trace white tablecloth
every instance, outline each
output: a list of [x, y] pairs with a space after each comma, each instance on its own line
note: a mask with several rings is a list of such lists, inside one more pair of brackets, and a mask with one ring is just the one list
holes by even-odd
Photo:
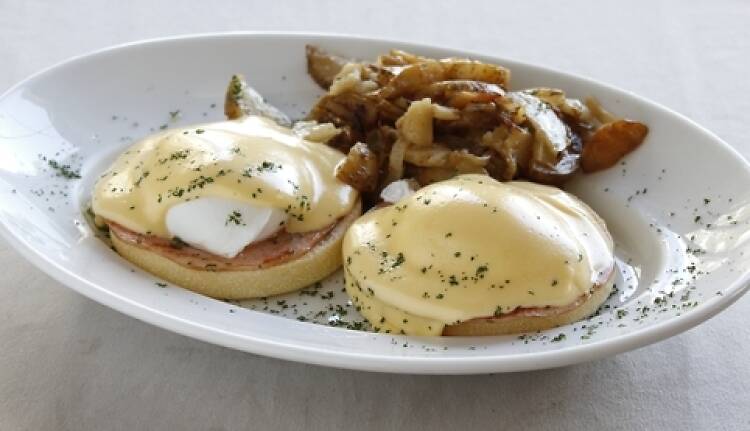
[[[745, 297], [715, 318], [682, 335], [643, 349], [596, 362], [547, 371], [462, 377], [403, 376], [336, 370], [269, 359], [202, 343], [149, 326], [83, 298], [39, 272], [5, 244], [0, 241], [0, 429], [56, 430], [153, 429], [175, 430], [288, 429], [503, 429], [696, 429], [750, 430], [750, 297]], [[310, 2], [252, 1], [82, 1], [0, 0], [0, 91], [36, 71], [68, 57], [113, 44], [181, 33], [241, 30], [289, 30], [352, 33], [436, 44], [510, 57], [596, 78], [626, 88], [682, 112], [717, 133], [748, 157], [750, 145], [747, 135], [750, 101], [750, 2], [744, 0], [707, 2], [663, 1], [602, 2], [596, 1], [456, 2], [448, 6], [429, 1]]]

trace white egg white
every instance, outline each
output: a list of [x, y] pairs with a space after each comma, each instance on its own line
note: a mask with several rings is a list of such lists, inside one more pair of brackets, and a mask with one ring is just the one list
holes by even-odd
[[166, 226], [171, 235], [178, 237], [191, 246], [228, 258], [233, 258], [248, 245], [271, 237], [281, 229], [288, 216], [283, 210], [217, 197], [204, 197], [178, 204], [169, 209], [166, 215]]

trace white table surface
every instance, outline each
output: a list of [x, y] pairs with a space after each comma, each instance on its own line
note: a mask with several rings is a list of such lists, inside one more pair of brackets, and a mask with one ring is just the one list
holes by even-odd
[[[344, 429], [528, 429], [674, 429], [749, 430], [750, 418], [750, 297], [745, 297], [717, 317], [684, 334], [640, 350], [591, 363], [546, 371], [461, 377], [390, 375], [337, 370], [281, 361], [228, 350], [157, 329], [92, 302], [48, 278], [0, 240], [0, 430], [122, 430]], [[689, 116], [709, 128], [750, 158], [750, 141], [747, 137], [750, 101], [750, 4], [747, 0], [703, 2], [675, 1], [583, 2], [552, 1], [478, 2], [465, 0], [446, 7], [430, 1], [310, 2], [252, 1], [72, 1], [0, 0], [0, 92], [35, 71], [74, 55], [132, 40], [187, 33], [241, 30], [288, 30], [353, 33], [444, 45], [519, 59], [593, 77], [639, 93]]]

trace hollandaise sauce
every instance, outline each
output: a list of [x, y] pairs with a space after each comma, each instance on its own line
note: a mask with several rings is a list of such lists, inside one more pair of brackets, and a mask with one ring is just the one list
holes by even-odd
[[346, 289], [358, 309], [378, 331], [416, 335], [440, 335], [445, 325], [482, 317], [502, 316], [519, 308], [566, 306], [589, 294], [592, 288], [608, 279], [614, 264], [612, 240], [600, 218], [580, 200], [557, 188], [524, 182], [502, 183], [482, 175], [465, 175], [426, 187], [393, 205], [374, 210], [360, 218], [348, 231], [343, 244]]
[[[247, 203], [260, 207], [282, 209], [288, 216], [281, 223], [292, 233], [312, 231], [329, 225], [350, 211], [356, 200], [356, 191], [336, 179], [333, 173], [336, 165], [345, 155], [324, 145], [307, 141], [263, 117], [250, 116], [240, 119], [164, 131], [138, 142], [118, 157], [111, 167], [97, 182], [92, 199], [92, 209], [96, 216], [118, 224], [138, 233], [170, 238], [165, 221], [166, 213], [175, 205], [203, 198], [219, 198]], [[227, 216], [227, 226], [245, 223], [231, 212]]]

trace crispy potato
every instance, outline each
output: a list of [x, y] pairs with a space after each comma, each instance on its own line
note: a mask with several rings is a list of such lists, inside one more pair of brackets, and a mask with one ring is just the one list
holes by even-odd
[[[583, 170], [599, 169], [607, 163], [613, 164], [643, 138], [634, 125], [625, 126], [592, 98], [584, 102], [570, 98], [560, 89], [541, 87], [509, 92], [510, 71], [500, 66], [460, 58], [432, 59], [393, 49], [372, 63], [354, 63], [339, 67], [328, 94], [320, 98], [307, 118], [323, 123], [330, 122], [340, 131], [327, 144], [351, 154], [346, 158], [350, 164], [369, 163], [363, 170], [373, 172], [373, 160], [377, 160], [377, 180], [367, 175], [367, 182], [355, 174], [341, 177], [357, 188], [369, 187], [363, 196], [366, 202], [377, 202], [379, 190], [398, 179], [413, 177], [422, 185], [463, 173], [482, 172], [502, 180], [525, 179], [559, 186], [584, 165]], [[366, 160], [360, 147], [354, 148], [360, 140], [374, 156]]]
[[348, 152], [352, 145], [360, 140], [357, 137], [358, 133], [355, 133], [350, 126], [346, 125], [342, 125], [337, 127], [339, 133], [326, 142], [326, 146], [327, 145], [340, 151], [345, 154]]
[[430, 168], [422, 168], [414, 169], [413, 172], [414, 179], [422, 186], [428, 185], [437, 182], [446, 180], [456, 176], [458, 173], [454, 168], [432, 167]]
[[520, 105], [524, 111], [525, 123], [533, 130], [536, 143], [534, 150], [534, 157], [544, 163], [551, 164], [556, 160], [559, 153], [566, 150], [570, 145], [569, 130], [567, 126], [549, 106], [536, 97], [525, 93], [511, 93], [512, 100]]
[[602, 125], [585, 143], [581, 157], [581, 168], [587, 173], [599, 171], [613, 166], [623, 157], [637, 148], [644, 140], [648, 132], [648, 127], [644, 124], [629, 120], [619, 120]]
[[516, 162], [506, 154], [503, 154], [491, 152], [489, 156], [488, 162], [485, 168], [489, 175], [501, 181], [511, 181], [518, 175], [518, 166]]
[[444, 68], [440, 62], [433, 60], [411, 64], [403, 67], [397, 75], [380, 90], [380, 96], [387, 99], [391, 99], [404, 95], [411, 95], [417, 92], [421, 88], [434, 82], [444, 80], [445, 74]]
[[386, 123], [392, 124], [396, 122], [405, 112], [408, 107], [408, 103], [406, 107], [402, 107], [390, 101], [383, 99], [379, 99], [375, 102], [380, 121]]
[[403, 178], [404, 168], [404, 159], [408, 143], [402, 139], [397, 139], [393, 146], [392, 146], [388, 161], [388, 173], [385, 184], [388, 184], [399, 179]]
[[379, 164], [379, 177], [380, 182], [378, 190], [382, 189], [386, 185], [385, 181], [389, 167], [389, 158], [393, 145], [399, 138], [399, 134], [392, 126], [382, 126], [371, 130], [367, 134], [365, 140], [369, 148], [377, 157]]
[[378, 183], [379, 166], [377, 157], [366, 144], [359, 142], [350, 148], [346, 158], [339, 163], [336, 168], [336, 177], [343, 182], [350, 185], [361, 192], [370, 192], [375, 191]]
[[489, 156], [478, 156], [470, 153], [464, 149], [458, 150], [451, 150], [441, 146], [433, 145], [433, 146], [421, 148], [415, 147], [408, 147], [405, 152], [404, 157], [404, 161], [408, 162], [415, 166], [422, 167], [430, 167], [451, 168], [459, 172], [466, 173], [477, 172], [486, 166]]
[[597, 99], [593, 97], [590, 97], [585, 100], [585, 105], [590, 111], [593, 117], [601, 123], [604, 124], [614, 122], [620, 119], [610, 113], [599, 103]]
[[501, 152], [509, 154], [512, 159], [520, 166], [527, 166], [532, 154], [532, 149], [531, 144], [533, 140], [532, 134], [527, 130], [517, 126], [513, 125], [509, 134], [503, 143], [501, 150]]
[[458, 117], [454, 120], [445, 121], [441, 120], [436, 121], [434, 125], [436, 140], [446, 143], [445, 135], [462, 136], [466, 139], [461, 140], [466, 143], [475, 142], [475, 137], [480, 137], [485, 132], [493, 129], [504, 122], [503, 114], [493, 102], [489, 104], [471, 104], [461, 110], [456, 110]]
[[233, 75], [227, 88], [225, 96], [224, 112], [227, 119], [231, 120], [240, 118], [245, 115], [241, 106], [243, 91], [246, 84], [242, 75]]
[[536, 88], [528, 89], [524, 91], [526, 93], [536, 97], [541, 100], [549, 104], [556, 109], [560, 110], [562, 106], [566, 104], [567, 100], [564, 91], [559, 89], [544, 87], [538, 87]]
[[324, 89], [328, 90], [332, 83], [334, 78], [349, 60], [328, 53], [312, 45], [306, 45], [306, 50], [307, 66], [308, 72], [315, 82]]
[[576, 152], [567, 152], [562, 154], [558, 161], [552, 165], [546, 163], [542, 163], [532, 158], [529, 163], [525, 176], [530, 180], [544, 184], [555, 185], [560, 186], [571, 177], [578, 169], [580, 165], [580, 154]]
[[448, 161], [451, 150], [442, 147], [438, 147], [433, 145], [433, 146], [423, 148], [415, 147], [407, 148], [403, 160], [415, 166], [422, 167], [437, 167], [444, 168], [451, 167]]
[[490, 156], [478, 156], [471, 153], [464, 149], [459, 150], [452, 150], [448, 156], [449, 165], [454, 167], [459, 173], [487, 173], [484, 169], [488, 162]]
[[378, 88], [378, 84], [369, 79], [369, 74], [363, 65], [352, 63], [347, 63], [334, 78], [329, 90], [329, 94], [334, 96], [349, 92], [354, 92], [362, 94], [372, 91]]
[[444, 69], [445, 79], [454, 80], [470, 80], [487, 83], [496, 84], [503, 88], [507, 88], [510, 78], [510, 71], [503, 67], [496, 65], [464, 59], [444, 59], [439, 61]]
[[408, 64], [400, 68], [395, 76], [381, 91], [381, 97], [392, 98], [407, 94], [413, 94], [423, 87], [439, 81], [473, 81], [500, 86], [500, 90], [506, 87], [510, 77], [510, 72], [506, 69], [499, 66], [461, 59], [427, 60]]
[[482, 136], [481, 145], [494, 149], [494, 154], [490, 154], [490, 158], [488, 161], [487, 168], [491, 175], [497, 178], [508, 181], [519, 175], [521, 169], [528, 167], [532, 152], [532, 146], [533, 138], [530, 132], [525, 129], [512, 124], [499, 126], [491, 132], [487, 132]]
[[232, 76], [226, 91], [224, 108], [225, 114], [229, 120], [240, 118], [249, 115], [257, 115], [267, 117], [284, 126], [291, 126], [291, 121], [288, 116], [273, 106], [267, 103], [259, 93], [247, 84], [242, 75], [237, 74]]
[[308, 120], [312, 120], [322, 123], [331, 123], [335, 126], [346, 131], [346, 135], [350, 137], [348, 147], [364, 139], [368, 130], [377, 127], [380, 114], [378, 102], [372, 96], [364, 95], [354, 92], [349, 92], [344, 94], [323, 96], [313, 108], [308, 116]]
[[562, 114], [579, 123], [594, 123], [594, 118], [588, 107], [578, 99], [568, 98], [562, 90], [550, 88], [541, 87], [525, 90], [525, 92], [538, 98], [549, 104]]
[[299, 136], [307, 140], [320, 143], [326, 143], [341, 133], [343, 131], [337, 128], [331, 123], [320, 123], [313, 121], [297, 121], [293, 126], [293, 131]]
[[495, 84], [466, 80], [449, 80], [430, 83], [415, 96], [421, 98], [427, 97], [435, 101], [457, 109], [462, 109], [471, 103], [477, 103], [479, 104], [493, 102], [497, 99], [502, 98], [505, 93], [501, 87]]
[[402, 116], [396, 122], [396, 129], [400, 132], [404, 139], [417, 146], [430, 146], [433, 142], [433, 120], [434, 110], [429, 97], [421, 100], [413, 102]]
[[436, 120], [451, 121], [458, 120], [460, 117], [459, 110], [455, 109], [432, 103], [433, 113], [433, 118]]
[[524, 124], [533, 131], [533, 141], [531, 155], [528, 165], [524, 172], [530, 179], [539, 182], [551, 184], [561, 184], [578, 169], [580, 148], [577, 137], [548, 104], [537, 97], [525, 92], [511, 94], [512, 100], [520, 106], [526, 120]]
[[427, 60], [427, 58], [419, 56], [400, 50], [394, 49], [389, 52], [389, 54], [379, 56], [377, 63], [383, 66], [402, 66], [419, 62]]

